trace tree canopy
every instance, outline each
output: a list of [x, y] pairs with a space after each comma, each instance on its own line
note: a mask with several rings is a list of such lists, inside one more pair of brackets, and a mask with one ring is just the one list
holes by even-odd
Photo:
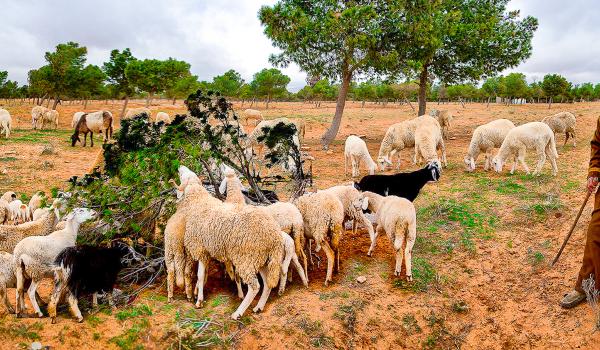
[[266, 98], [266, 108], [268, 108], [269, 103], [273, 97], [278, 97], [287, 91], [286, 88], [290, 81], [289, 77], [285, 75], [279, 70], [275, 68], [267, 69], [265, 68], [254, 75], [251, 84], [250, 84], [253, 90], [258, 96]]

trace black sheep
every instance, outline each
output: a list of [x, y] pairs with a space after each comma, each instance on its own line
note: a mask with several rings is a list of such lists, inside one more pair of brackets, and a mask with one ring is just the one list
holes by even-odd
[[416, 171], [408, 173], [401, 173], [390, 175], [368, 175], [362, 178], [358, 183], [354, 182], [354, 187], [359, 190], [372, 192], [384, 196], [392, 195], [404, 198], [413, 201], [418, 195], [422, 187], [427, 183], [431, 181], [438, 181], [441, 174], [441, 168], [439, 162], [431, 162], [425, 167]]
[[78, 297], [85, 295], [93, 294], [93, 305], [97, 306], [97, 294], [106, 292], [110, 304], [113, 305], [112, 294], [118, 273], [124, 266], [123, 259], [131, 252], [131, 248], [124, 244], [120, 244], [115, 247], [109, 248], [97, 247], [86, 245], [75, 246], [66, 248], [55, 258], [55, 284], [48, 310], [54, 324], [56, 313], [56, 307], [62, 295], [66, 293], [68, 302], [75, 317], [80, 323], [83, 319], [78, 306]]

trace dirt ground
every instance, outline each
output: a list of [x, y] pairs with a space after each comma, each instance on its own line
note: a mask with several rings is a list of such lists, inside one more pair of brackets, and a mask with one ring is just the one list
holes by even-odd
[[[0, 349], [28, 348], [34, 340], [55, 349], [84, 348], [129, 349], [183, 349], [209, 345], [222, 348], [258, 349], [313, 348], [371, 349], [406, 348], [521, 349], [525, 348], [592, 349], [598, 346], [600, 333], [595, 331], [594, 312], [587, 304], [570, 311], [561, 310], [557, 302], [574, 284], [583, 252], [586, 225], [592, 209], [589, 204], [558, 265], [549, 267], [583, 199], [590, 140], [600, 113], [600, 103], [555, 104], [515, 106], [472, 104], [465, 105], [429, 103], [428, 108], [449, 109], [455, 117], [447, 147], [449, 164], [438, 183], [427, 184], [416, 201], [418, 236], [413, 253], [413, 283], [393, 275], [394, 256], [387, 237], [380, 237], [373, 257], [367, 257], [369, 239], [366, 230], [346, 231], [341, 244], [341, 270], [327, 288], [323, 286], [325, 271], [324, 263], [309, 269], [309, 289], [304, 288], [295, 280], [280, 298], [273, 292], [264, 312], [257, 314], [247, 313], [239, 323], [227, 319], [238, 304], [234, 286], [223, 279], [220, 271], [212, 271], [205, 292], [209, 299], [203, 309], [195, 310], [179, 291], [175, 303], [166, 304], [166, 289], [163, 282], [147, 291], [131, 305], [114, 311], [104, 308], [86, 314], [84, 323], [78, 324], [64, 311], [54, 326], [49, 319], [16, 319], [0, 308]], [[101, 138], [97, 138], [95, 148], [70, 147], [71, 115], [83, 106], [60, 105], [60, 126], [58, 131], [31, 131], [30, 105], [6, 107], [17, 121], [13, 135], [8, 141], [0, 137], [0, 192], [13, 190], [28, 197], [35, 191], [66, 187], [65, 181], [73, 175], [83, 175], [99, 161]], [[477, 126], [497, 118], [508, 118], [518, 124], [565, 110], [577, 115], [577, 146], [563, 146], [564, 135], [557, 136], [559, 173], [553, 178], [547, 162], [540, 177], [525, 176], [521, 168], [514, 174], [483, 172], [480, 159], [475, 173], [464, 172], [463, 160], [473, 129]], [[273, 103], [268, 111], [258, 105], [267, 118], [283, 116], [307, 121], [307, 143], [314, 158], [315, 187], [322, 188], [351, 181], [343, 172], [343, 140], [350, 134], [364, 134], [372, 156], [376, 157], [381, 139], [390, 124], [416, 116], [410, 106], [394, 104], [383, 105], [348, 103], [339, 135], [328, 154], [319, 148], [319, 138], [330, 121], [336, 105], [326, 102], [319, 108], [303, 103]], [[152, 111], [185, 112], [184, 105], [156, 102]], [[108, 109], [118, 116], [120, 104], [88, 104], [88, 110]], [[402, 152], [402, 171], [418, 169], [410, 161], [411, 149]], [[48, 280], [42, 291], [42, 297], [49, 297]], [[46, 145], [52, 145], [50, 154], [41, 154]], [[536, 161], [531, 153], [527, 157], [530, 167]], [[14, 305], [14, 289], [9, 289], [10, 300]], [[356, 281], [358, 276], [366, 276], [366, 283]]]

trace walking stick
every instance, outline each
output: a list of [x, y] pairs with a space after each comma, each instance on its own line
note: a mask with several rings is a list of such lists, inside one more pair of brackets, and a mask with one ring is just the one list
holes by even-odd
[[571, 228], [564, 241], [561, 247], [553, 261], [551, 265], [552, 266], [555, 264], [561, 255], [574, 230], [586, 205], [592, 193], [593, 192], [589, 191], [588, 192], [580, 209]]

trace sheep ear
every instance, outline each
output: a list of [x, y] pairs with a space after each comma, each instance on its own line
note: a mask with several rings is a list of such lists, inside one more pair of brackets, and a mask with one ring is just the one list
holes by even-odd
[[364, 197], [362, 203], [362, 210], [367, 210], [368, 208], [369, 200], [368, 202], [368, 197]]

